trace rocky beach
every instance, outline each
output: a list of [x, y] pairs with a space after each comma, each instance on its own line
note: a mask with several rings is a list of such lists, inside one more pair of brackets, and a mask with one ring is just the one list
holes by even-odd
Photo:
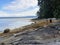
[[[35, 24], [33, 23], [32, 25], [34, 25], [38, 27], [33, 27], [33, 26], [31, 27], [31, 25], [29, 27], [27, 25], [26, 28], [24, 28], [25, 30], [20, 32], [22, 32], [14, 33], [14, 34], [12, 34], [10, 37], [7, 36], [7, 37], [3, 37], [3, 38], [6, 38], [4, 40], [3, 39], [0, 41], [0, 45], [60, 45], [60, 22], [59, 21], [58, 22], [48, 23], [48, 25], [45, 24], [45, 22], [40, 24], [39, 26], [37, 26], [38, 24], [35, 22]], [[44, 25], [41, 25], [41, 24], [44, 24]], [[37, 24], [37, 25], [36, 24]], [[28, 27], [28, 28], [27, 27]], [[33, 28], [32, 27], [33, 27]], [[15, 29], [16, 30], [16, 29]], [[8, 34], [8, 33], [7, 33]]]

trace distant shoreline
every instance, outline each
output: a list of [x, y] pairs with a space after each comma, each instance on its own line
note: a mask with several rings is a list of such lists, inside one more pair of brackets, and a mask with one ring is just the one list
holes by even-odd
[[36, 16], [23, 16], [19, 17], [0, 17], [0, 19], [4, 19], [7, 18], [5, 19], [9, 18], [13, 18], [11, 19], [16, 18], [36, 18]]

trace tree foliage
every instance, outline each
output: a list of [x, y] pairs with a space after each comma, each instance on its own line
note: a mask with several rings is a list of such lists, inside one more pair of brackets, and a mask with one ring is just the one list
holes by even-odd
[[38, 18], [60, 18], [60, 0], [38, 0], [38, 5], [40, 8], [38, 12], [37, 13]]

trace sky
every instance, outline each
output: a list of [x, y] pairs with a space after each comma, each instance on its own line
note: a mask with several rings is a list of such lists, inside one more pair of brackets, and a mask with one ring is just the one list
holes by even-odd
[[0, 17], [13, 17], [26, 16], [36, 16], [36, 13], [38, 10], [39, 9], [37, 5], [38, 1], [36, 0], [0, 0]]

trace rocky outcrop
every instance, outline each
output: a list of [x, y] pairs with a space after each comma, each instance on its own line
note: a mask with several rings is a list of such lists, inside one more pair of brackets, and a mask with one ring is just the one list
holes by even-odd
[[[43, 45], [53, 45], [51, 44], [52, 42], [55, 43], [53, 41], [57, 42], [56, 41], [55, 38], [59, 37], [60, 35], [59, 30], [60, 32], [60, 23], [56, 23], [51, 25], [50, 25], [46, 27], [40, 27], [37, 29], [30, 31], [26, 31], [22, 33], [19, 33], [17, 36], [17, 34], [12, 37], [14, 38], [12, 38], [7, 41], [6, 40], [6, 44], [11, 45], [20, 45], [29, 44], [34, 45], [32, 44], [36, 45], [34, 44], [38, 45], [36, 44]], [[50, 40], [49, 41], [49, 39], [50, 39]], [[50, 43], [50, 42], [51, 42], [51, 43]]]

